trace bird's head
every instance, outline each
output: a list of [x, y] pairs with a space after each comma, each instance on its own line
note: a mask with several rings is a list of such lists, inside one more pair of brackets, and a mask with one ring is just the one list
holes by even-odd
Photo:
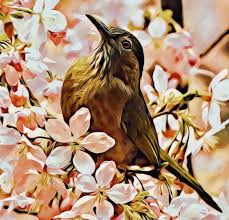
[[97, 48], [95, 49], [90, 57], [90, 65], [94, 73], [101, 79], [106, 79], [108, 83], [118, 86], [128, 92], [132, 93], [139, 90], [139, 85], [144, 63], [144, 58], [143, 49], [140, 43], [135, 36], [134, 37], [131, 33], [120, 28], [115, 27], [109, 28], [102, 22], [93, 16], [89, 15], [86, 15], [89, 19], [95, 26], [98, 30], [101, 36], [100, 42]]

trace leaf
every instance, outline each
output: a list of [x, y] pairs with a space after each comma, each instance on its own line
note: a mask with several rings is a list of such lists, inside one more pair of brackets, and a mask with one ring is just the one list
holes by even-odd
[[12, 13], [9, 15], [16, 19], [20, 19], [24, 18], [24, 17], [23, 13], [19, 12], [15, 12], [17, 13]]
[[133, 201], [141, 201], [145, 199], [145, 198], [149, 196], [149, 192], [147, 191], [142, 191], [141, 193], [140, 191]]

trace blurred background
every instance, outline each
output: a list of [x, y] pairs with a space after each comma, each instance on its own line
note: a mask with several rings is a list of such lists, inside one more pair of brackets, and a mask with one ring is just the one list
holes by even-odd
[[[86, 20], [84, 14], [86, 13], [99, 16], [105, 23], [112, 25], [116, 25], [134, 32], [142, 41], [145, 53], [145, 72], [143, 80], [151, 82], [150, 76], [156, 63], [166, 67], [164, 60], [170, 59], [169, 54], [161, 53], [160, 48], [152, 44], [146, 43], [147, 39], [143, 31], [147, 31], [150, 21], [148, 14], [156, 14], [162, 9], [170, 9], [173, 13], [173, 18], [179, 25], [190, 33], [194, 52], [198, 59], [198, 67], [215, 74], [219, 73], [224, 68], [229, 69], [229, 0], [166, 0], [104, 0], [100, 1], [94, 0], [61, 0], [57, 7], [68, 19], [68, 28], [65, 39], [65, 44], [61, 44], [56, 48], [53, 44], [49, 44], [47, 50], [49, 59], [53, 57], [57, 62], [50, 70], [62, 78], [70, 64], [80, 55], [87, 55], [95, 46], [99, 36], [90, 22]], [[209, 153], [202, 151], [193, 159], [193, 166], [195, 175], [208, 192], [216, 195], [225, 190], [225, 186], [229, 183], [229, 141], [228, 137], [229, 127], [219, 134], [220, 140], [215, 150]], [[198, 89], [199, 87], [207, 89], [211, 78], [205, 74], [201, 73], [189, 76], [188, 81], [190, 88]], [[190, 109], [194, 115], [200, 114], [200, 100], [197, 99], [191, 103]], [[222, 109], [221, 116], [223, 121], [228, 120], [229, 113], [228, 108], [229, 106], [228, 103], [221, 105]], [[169, 32], [174, 31], [170, 28]], [[67, 56], [63, 56], [64, 52]]]

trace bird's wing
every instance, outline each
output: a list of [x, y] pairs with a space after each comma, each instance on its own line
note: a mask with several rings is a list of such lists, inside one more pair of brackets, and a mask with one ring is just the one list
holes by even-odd
[[123, 111], [121, 120], [123, 129], [124, 129], [127, 135], [138, 148], [148, 159], [153, 165], [160, 165], [160, 149], [156, 132], [154, 125], [150, 116], [146, 105], [142, 96], [143, 95], [139, 95], [132, 98], [126, 104]]
[[160, 165], [160, 160], [168, 162], [167, 170], [168, 170], [176, 176], [182, 181], [197, 191], [197, 192], [205, 202], [213, 207], [218, 211], [222, 212], [220, 208], [212, 198], [201, 186], [194, 177], [193, 177], [185, 170], [165, 152], [159, 146], [156, 132], [154, 124], [149, 114], [143, 98], [144, 97], [136, 97], [129, 101], [126, 105], [123, 112], [122, 117], [122, 125], [128, 136], [132, 141], [139, 149], [148, 159], [153, 165]]

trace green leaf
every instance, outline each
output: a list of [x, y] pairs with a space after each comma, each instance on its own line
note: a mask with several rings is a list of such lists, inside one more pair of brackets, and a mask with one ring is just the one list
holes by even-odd
[[141, 191], [143, 192], [138, 193], [133, 201], [140, 201], [144, 200], [148, 195], [149, 197], [149, 192], [145, 191]]
[[14, 13], [11, 13], [10, 16], [16, 19], [20, 19], [24, 18], [24, 16], [22, 12], [18, 12]]
[[195, 90], [193, 91], [189, 91], [185, 94], [183, 96], [183, 100], [187, 102], [187, 101], [191, 101], [192, 100], [196, 97], [198, 96], [198, 92]]

